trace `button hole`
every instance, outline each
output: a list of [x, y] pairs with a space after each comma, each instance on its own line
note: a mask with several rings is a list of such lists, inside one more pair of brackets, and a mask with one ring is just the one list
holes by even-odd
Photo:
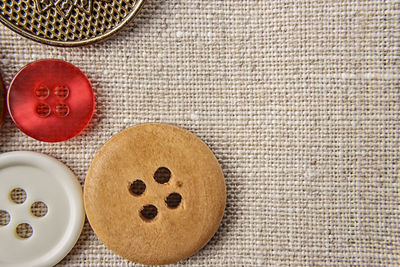
[[170, 208], [173, 209], [177, 208], [180, 204], [182, 199], [182, 196], [178, 193], [174, 193], [176, 192], [169, 194], [165, 200], [166, 205]]
[[69, 90], [67, 86], [57, 86], [54, 91], [54, 93], [58, 98], [63, 99], [67, 98], [69, 95]]
[[55, 110], [54, 112], [57, 116], [62, 117], [64, 117], [68, 115], [70, 111], [69, 107], [67, 107], [69, 106], [63, 103], [60, 103], [55, 106]]
[[135, 180], [134, 182], [130, 184], [129, 189], [130, 193], [135, 196], [139, 196], [143, 194], [145, 192], [146, 188], [146, 187], [145, 183], [141, 180]]
[[22, 239], [26, 239], [31, 237], [33, 233], [33, 230], [30, 224], [26, 223], [21, 223], [23, 224], [18, 224], [15, 230], [16, 236]]
[[37, 98], [42, 99], [46, 99], [49, 95], [49, 89], [44, 85], [39, 85], [35, 90], [35, 94]]
[[17, 204], [21, 204], [24, 203], [27, 197], [27, 195], [24, 189], [20, 188], [15, 188], [11, 190], [9, 194], [9, 199], [13, 202]]
[[47, 117], [50, 113], [50, 106], [47, 104], [43, 103], [39, 103], [36, 108], [36, 113], [41, 117]]
[[161, 184], [165, 184], [165, 183], [169, 182], [169, 181], [171, 177], [171, 172], [168, 168], [164, 167], [159, 167], [154, 174], [154, 177], [155, 181]]
[[7, 211], [3, 210], [0, 210], [0, 226], [5, 226], [9, 224], [10, 220], [10, 215]]
[[151, 221], [157, 216], [158, 212], [157, 208], [153, 205], [145, 205], [140, 211], [140, 216], [144, 221], [149, 222]]
[[31, 214], [36, 217], [42, 217], [46, 215], [48, 211], [48, 207], [47, 206], [44, 202], [40, 201], [37, 201], [32, 204], [30, 208]]

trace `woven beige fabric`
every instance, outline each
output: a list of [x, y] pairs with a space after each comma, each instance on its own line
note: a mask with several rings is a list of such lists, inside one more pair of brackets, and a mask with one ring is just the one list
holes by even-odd
[[[87, 169], [96, 151], [114, 134], [129, 126], [145, 122], [168, 122], [184, 127], [202, 138], [215, 153], [224, 171], [227, 187], [227, 205], [224, 218], [217, 234], [205, 248], [179, 265], [186, 266], [339, 265], [400, 265], [399, 156], [399, 99], [400, 1], [369, 1], [163, 1], [149, 0], [136, 20], [113, 38], [102, 43], [80, 48], [56, 48], [38, 44], [17, 35], [4, 26], [0, 26], [0, 69], [7, 85], [22, 66], [36, 59], [55, 58], [67, 60], [82, 69], [88, 76], [95, 90], [97, 105], [94, 119], [84, 133], [69, 141], [55, 144], [41, 143], [26, 136], [17, 129], [8, 116], [1, 131], [1, 151], [29, 150], [46, 153], [59, 159], [72, 169], [83, 184]], [[87, 223], [77, 244], [59, 266], [125, 266], [132, 265], [103, 246]]]

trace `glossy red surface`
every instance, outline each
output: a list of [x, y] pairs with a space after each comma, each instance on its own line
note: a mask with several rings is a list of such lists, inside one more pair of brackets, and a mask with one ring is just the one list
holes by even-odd
[[20, 70], [13, 80], [8, 91], [8, 106], [9, 112], [13, 120], [19, 129], [27, 135], [40, 141], [51, 142], [58, 142], [67, 140], [79, 134], [88, 124], [93, 116], [95, 104], [93, 89], [88, 79], [78, 68], [71, 64], [64, 61], [52, 59], [47, 59], [30, 63]]

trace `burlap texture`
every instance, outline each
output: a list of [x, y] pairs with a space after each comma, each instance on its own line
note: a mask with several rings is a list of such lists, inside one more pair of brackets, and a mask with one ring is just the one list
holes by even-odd
[[[202, 138], [215, 153], [224, 171], [227, 187], [227, 207], [220, 229], [210, 243], [203, 250], [178, 265], [189, 266], [339, 265], [400, 265], [399, 154], [399, 65], [400, 5], [399, 1], [190, 1], [163, 1], [149, 0], [136, 20], [111, 39], [99, 44], [78, 48], [55, 48], [36, 43], [19, 36], [4, 26], [0, 26], [0, 69], [7, 86], [20, 68], [31, 61], [46, 58], [59, 58], [73, 63], [87, 74], [95, 90], [97, 104], [95, 116], [87, 129], [79, 136], [66, 142], [53, 144], [38, 142], [22, 134], [7, 116], [1, 131], [1, 151], [29, 150], [46, 153], [62, 161], [73, 170], [83, 184], [88, 167], [96, 151], [114, 134], [129, 126], [145, 122], [168, 122], [184, 127]], [[58, 265], [63, 266], [128, 266], [132, 265], [110, 251], [97, 238], [87, 222], [75, 249]]]

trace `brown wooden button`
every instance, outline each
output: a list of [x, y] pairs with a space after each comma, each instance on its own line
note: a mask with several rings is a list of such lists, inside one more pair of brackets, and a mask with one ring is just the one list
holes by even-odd
[[85, 207], [90, 224], [99, 238], [104, 242], [106, 246], [124, 258], [139, 263], [152, 265], [169, 264], [191, 256], [205, 245], [216, 232], [224, 212], [226, 196], [224, 177], [220, 166], [212, 151], [197, 137], [184, 129], [166, 124], [143, 124], [125, 130], [112, 137], [99, 151], [94, 158], [88, 172], [85, 183], [84, 194]]

